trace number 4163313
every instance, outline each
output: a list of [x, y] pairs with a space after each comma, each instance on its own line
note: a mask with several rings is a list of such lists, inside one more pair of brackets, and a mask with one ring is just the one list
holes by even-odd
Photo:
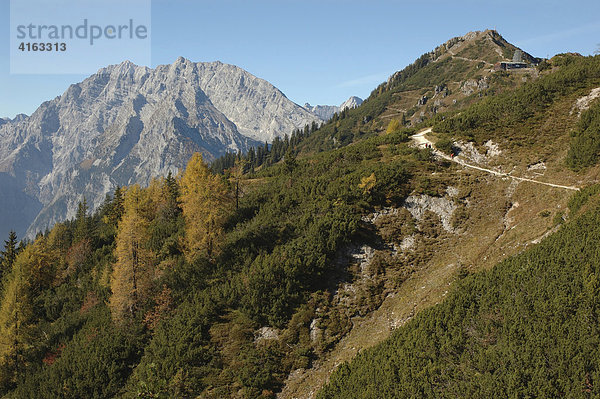
[[45, 51], [49, 52], [54, 51], [58, 52], [66, 51], [67, 47], [66, 43], [28, 43], [22, 42], [18, 48], [21, 51], [26, 51], [30, 52], [32, 51], [37, 52], [37, 51], [41, 52]]

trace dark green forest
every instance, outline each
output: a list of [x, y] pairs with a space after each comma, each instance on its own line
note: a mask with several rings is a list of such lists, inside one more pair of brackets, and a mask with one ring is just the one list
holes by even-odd
[[[405, 149], [399, 157], [384, 165], [378, 162], [382, 156], [380, 145], [397, 145], [406, 140], [405, 132], [369, 139], [357, 145], [300, 161], [292, 157], [240, 181], [209, 173], [208, 166], [198, 159], [182, 176], [155, 180], [148, 188], [119, 188], [93, 216], [82, 203], [76, 219], [60, 224], [19, 250], [11, 240], [3, 257], [2, 340], [2, 392], [16, 398], [53, 397], [188, 397], [204, 392], [211, 397], [226, 397], [241, 390], [248, 396], [270, 395], [293, 368], [311, 364], [313, 347], [306, 342], [307, 328], [303, 304], [345, 276], [332, 260], [339, 248], [352, 240], [360, 231], [360, 215], [377, 205], [398, 205], [411, 190], [411, 170], [435, 167], [420, 150]], [[264, 325], [285, 329], [283, 340], [255, 347], [253, 331]], [[185, 192], [196, 186], [211, 193], [206, 198], [186, 197]], [[186, 237], [211, 237], [204, 247], [191, 248]], [[375, 180], [367, 187], [361, 186], [361, 180], [374, 174]], [[248, 192], [236, 200], [236, 187]], [[223, 196], [218, 204], [209, 202], [216, 196]], [[206, 224], [211, 229], [195, 231]], [[7, 254], [18, 250], [16, 257]]]

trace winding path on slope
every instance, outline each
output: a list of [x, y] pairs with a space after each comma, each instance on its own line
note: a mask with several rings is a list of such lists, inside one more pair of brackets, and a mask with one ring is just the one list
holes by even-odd
[[458, 157], [454, 158], [436, 149], [434, 143], [425, 137], [426, 134], [432, 132], [432, 128], [427, 128], [410, 137], [420, 147], [425, 147], [426, 145], [430, 145], [435, 155], [449, 161], [457, 163], [464, 167], [465, 167], [482, 171], [501, 177], [506, 177], [520, 181], [525, 181], [548, 186], [558, 188], [576, 191], [580, 190], [578, 187], [561, 185], [549, 183], [527, 178], [513, 176], [507, 173], [497, 171], [469, 164]]
[[[446, 258], [434, 260], [435, 263], [428, 263], [411, 275], [398, 289], [387, 296], [379, 308], [363, 318], [359, 317], [352, 320], [353, 327], [327, 354], [308, 369], [297, 369], [288, 376], [281, 392], [277, 394], [277, 399], [314, 399], [323, 385], [339, 365], [352, 360], [363, 349], [372, 347], [382, 342], [390, 336], [391, 331], [403, 325], [419, 312], [441, 301], [458, 272], [458, 266], [456, 262], [451, 263]], [[468, 164], [461, 160], [449, 156], [436, 149], [431, 141], [425, 135], [431, 132], [431, 128], [420, 131], [411, 137], [414, 142], [421, 147], [430, 144], [436, 156], [459, 164], [465, 167], [475, 169], [501, 177], [506, 177], [562, 189], [580, 190], [576, 187], [564, 186], [513, 176], [500, 172]], [[533, 242], [539, 242], [547, 233], [541, 236]]]

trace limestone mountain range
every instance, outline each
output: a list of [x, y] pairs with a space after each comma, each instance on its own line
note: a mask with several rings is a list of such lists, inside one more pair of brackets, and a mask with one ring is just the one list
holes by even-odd
[[174, 172], [183, 167], [193, 152], [201, 152], [208, 162], [228, 151], [247, 151], [250, 147], [290, 134], [293, 130], [323, 119], [291, 101], [276, 87], [238, 67], [219, 62], [195, 63], [181, 57], [172, 64], [152, 68], [137, 66], [128, 61], [104, 68], [80, 83], [71, 85], [62, 95], [44, 103], [30, 116], [20, 115], [13, 119], [0, 119], [0, 201], [3, 205], [0, 215], [0, 235], [6, 236], [12, 228], [22, 237], [25, 233], [30, 237], [60, 221], [74, 216], [78, 203], [85, 198], [91, 209], [98, 207], [109, 193], [119, 186], [137, 183], [144, 185], [152, 178]]

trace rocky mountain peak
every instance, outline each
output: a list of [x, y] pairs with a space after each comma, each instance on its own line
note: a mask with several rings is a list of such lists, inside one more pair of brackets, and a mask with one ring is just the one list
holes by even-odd
[[340, 110], [342, 111], [346, 109], [351, 109], [355, 108], [359, 106], [363, 103], [362, 99], [356, 96], [351, 96], [350, 98], [340, 105]]
[[202, 152], [208, 161], [229, 151], [246, 151], [252, 146], [280, 137], [315, 121], [320, 122], [318, 117], [289, 100], [273, 85], [235, 66], [216, 62], [197, 64], [180, 56], [174, 63], [150, 68], [136, 65], [129, 61], [105, 67], [83, 81], [72, 85], [60, 96], [43, 104], [28, 118], [19, 118], [19, 123], [0, 121], [0, 181], [5, 188], [2, 193], [5, 209], [0, 210], [0, 234], [5, 236], [10, 229], [16, 229], [20, 236], [27, 230], [29, 237], [59, 221], [74, 216], [78, 202], [85, 197], [92, 208], [96, 208], [117, 185], [147, 184], [151, 178], [173, 172], [184, 166], [193, 152]]
[[13, 122], [20, 122], [25, 120], [30, 117], [29, 116], [25, 114], [21, 113], [19, 114], [18, 114], [10, 121]]
[[462, 36], [456, 37], [449, 40], [432, 52], [436, 59], [442, 59], [449, 56], [472, 60], [479, 60], [491, 64], [501, 61], [511, 61], [516, 51], [522, 51], [522, 61], [531, 63], [537, 61], [534, 57], [518, 48], [507, 41], [496, 30], [490, 29], [482, 31], [475, 31], [469, 32]]
[[309, 103], [305, 103], [304, 108], [317, 116], [323, 120], [328, 120], [332, 118], [335, 113], [339, 113], [345, 109], [351, 108], [349, 109], [355, 108], [361, 105], [363, 101], [360, 97], [352, 96], [350, 98], [338, 106], [324, 105], [317, 105], [313, 106]]
[[29, 118], [29, 116], [25, 114], [21, 113], [19, 114], [18, 114], [12, 119], [7, 117], [5, 118], [0, 118], [0, 125], [2, 125], [8, 123], [16, 123], [21, 122]]

